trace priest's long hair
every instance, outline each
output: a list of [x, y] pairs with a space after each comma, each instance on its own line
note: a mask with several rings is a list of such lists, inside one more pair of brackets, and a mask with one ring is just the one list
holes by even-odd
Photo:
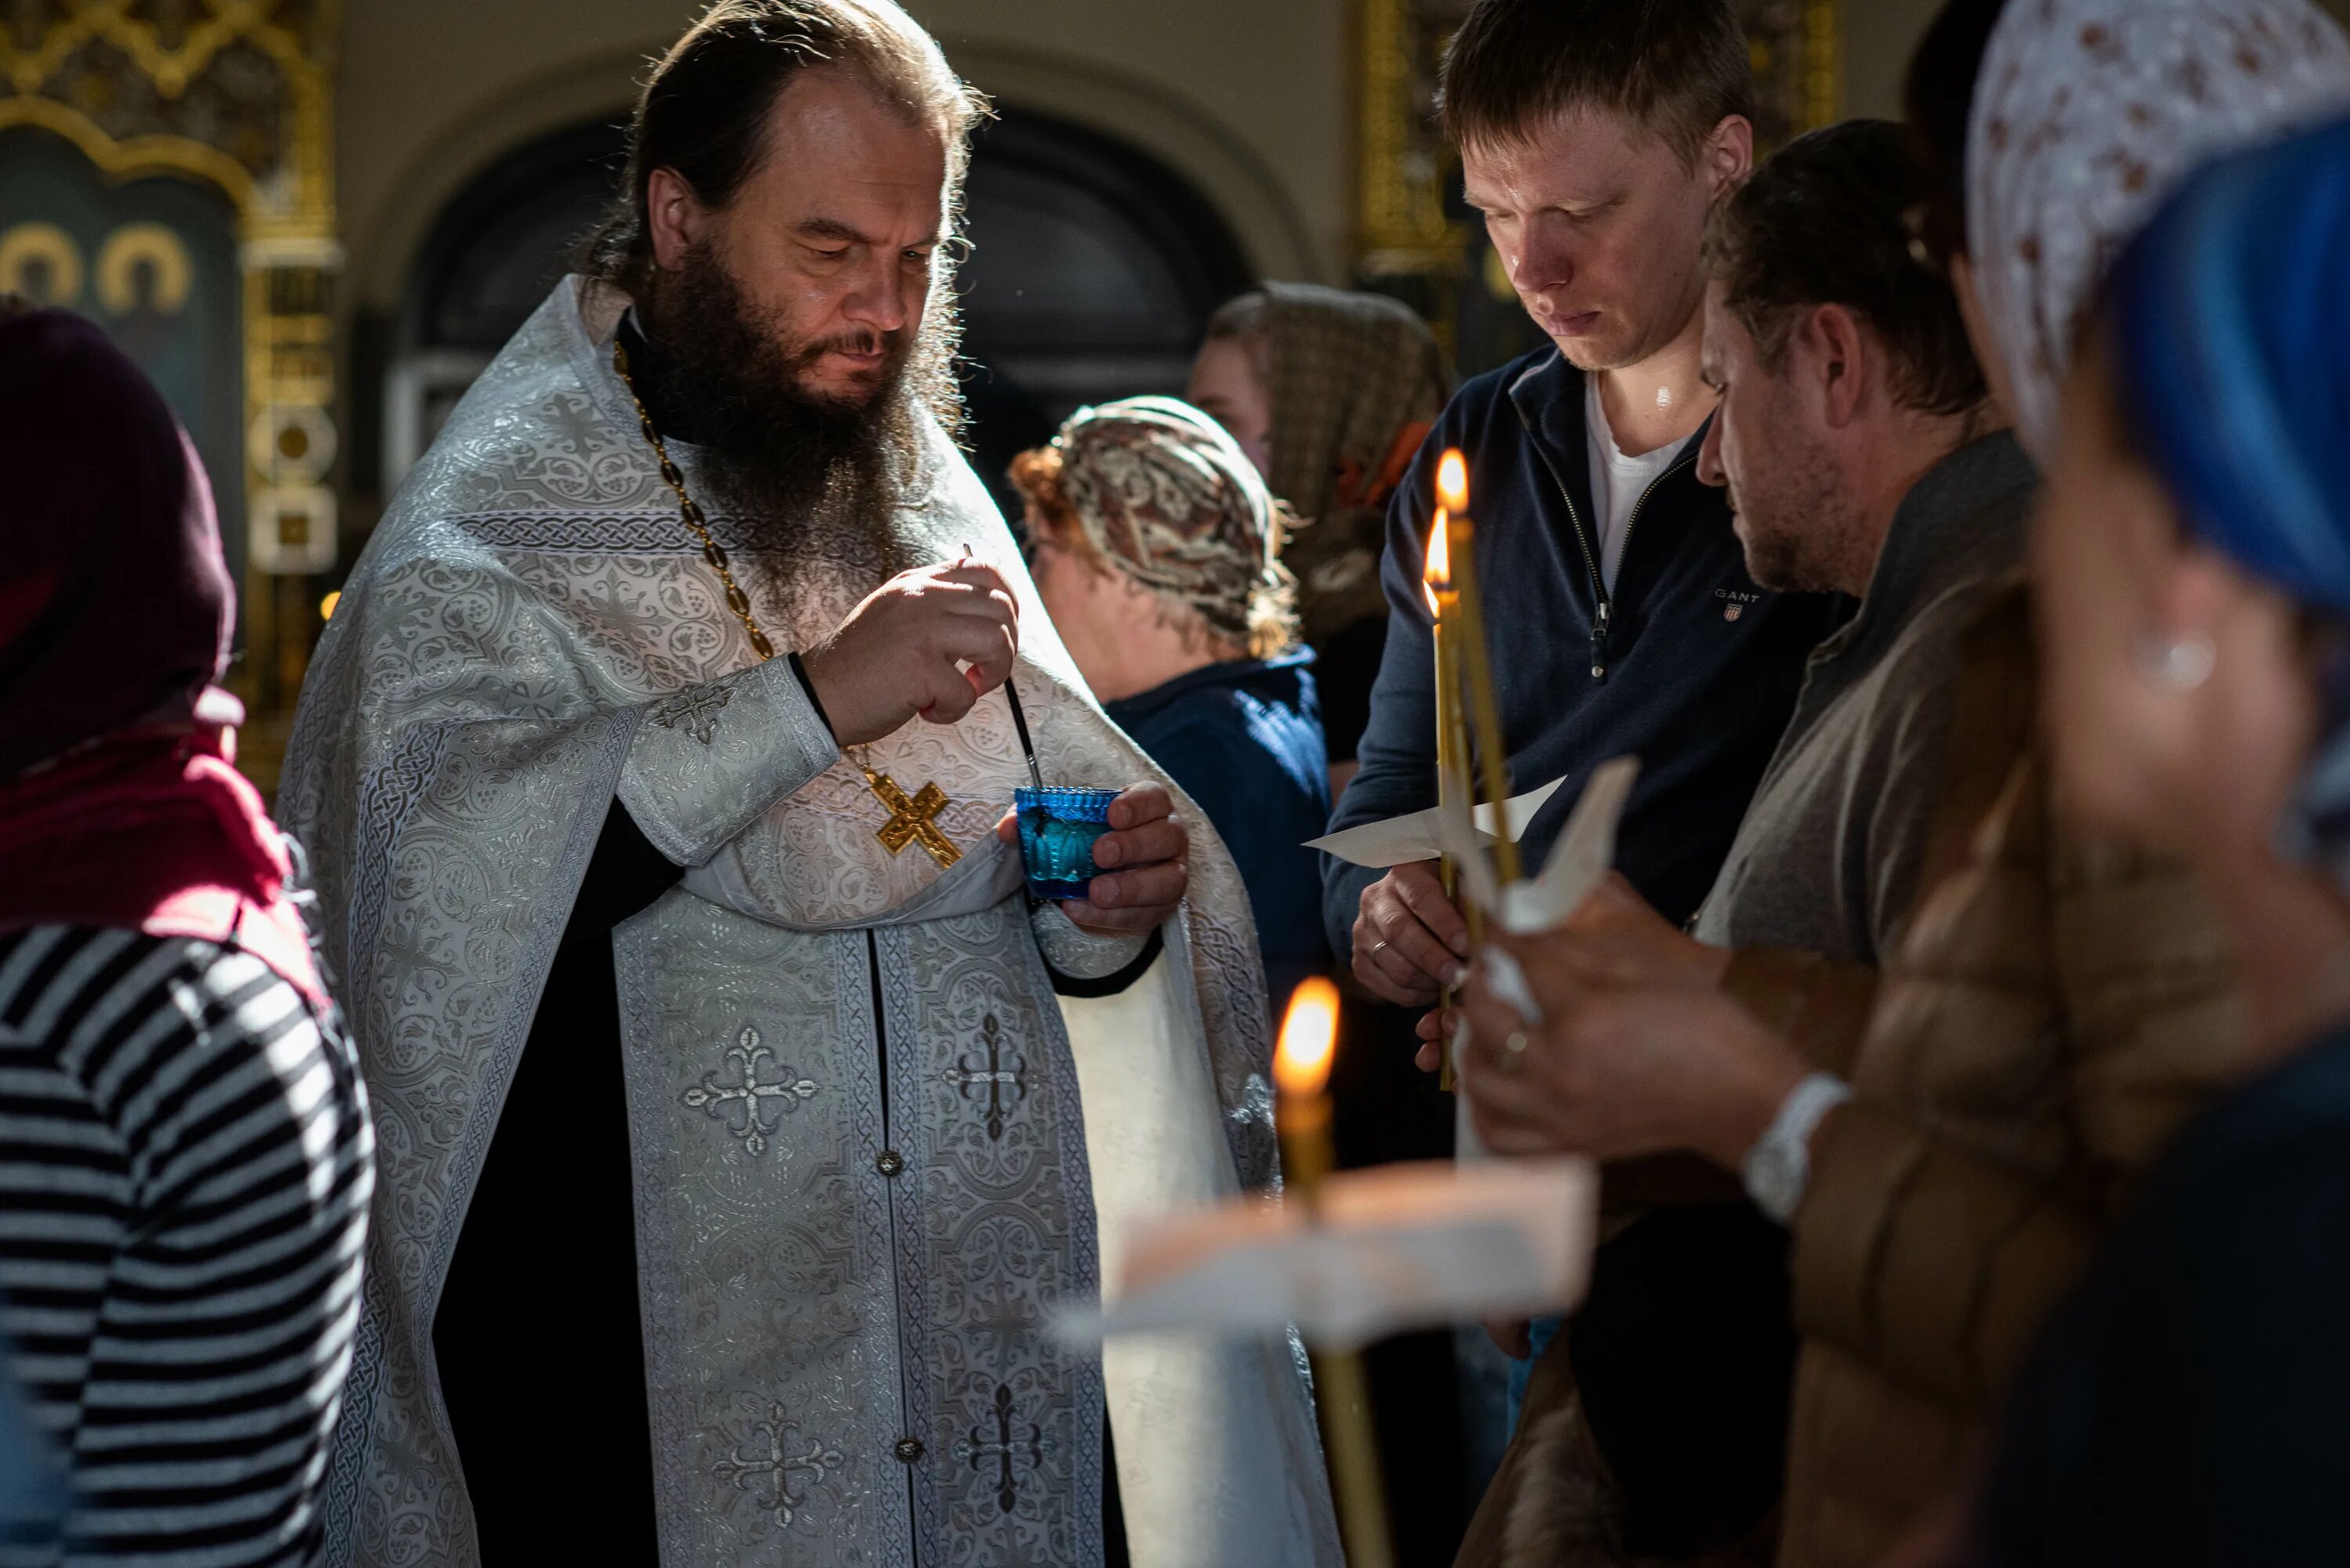
[[891, 0], [717, 0], [659, 61], [644, 85], [632, 116], [622, 190], [602, 224], [586, 242], [582, 269], [642, 302], [650, 300], [656, 267], [648, 212], [648, 183], [652, 171], [666, 167], [681, 176], [707, 207], [725, 207], [765, 156], [764, 128], [777, 96], [800, 71], [821, 65], [853, 70], [909, 124], [940, 124], [946, 133], [949, 236], [937, 254], [923, 324], [906, 371], [907, 384], [951, 435], [961, 429], [962, 411], [951, 369], [961, 338], [953, 275], [963, 247], [962, 194], [968, 168], [972, 129], [991, 111], [986, 98], [956, 77], [935, 41]]

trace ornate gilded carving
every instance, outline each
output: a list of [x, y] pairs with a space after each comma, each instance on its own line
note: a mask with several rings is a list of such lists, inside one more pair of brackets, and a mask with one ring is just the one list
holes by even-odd
[[1361, 0], [1358, 22], [1361, 46], [1358, 99], [1360, 236], [1359, 268], [1369, 275], [1459, 269], [1466, 234], [1445, 211], [1445, 185], [1456, 159], [1433, 129], [1434, 88], [1443, 43], [1467, 9], [1467, 0]]
[[1756, 85], [1758, 151], [1764, 151], [1804, 131], [1826, 124], [1839, 117], [1842, 90], [1841, 20], [1837, 0], [1742, 0], [1741, 14], [1748, 36]]
[[0, 125], [36, 124], [68, 137], [111, 174], [174, 171], [216, 183], [236, 202], [252, 239], [280, 232], [309, 238], [330, 237], [334, 219], [330, 145], [332, 0], [17, 0], [0, 26]]
[[[338, 15], [335, 0], [17, 0], [0, 15], [0, 129], [32, 126], [66, 139], [111, 178], [171, 173], [218, 187], [236, 207], [243, 246], [244, 380], [248, 430], [246, 639], [250, 656], [240, 682], [264, 712], [290, 704], [305, 668], [312, 628], [307, 584], [279, 579], [329, 570], [335, 562], [335, 493], [321, 481], [334, 447], [332, 279], [338, 269], [331, 155], [331, 74]], [[175, 271], [167, 232], [120, 234], [96, 260], [96, 286], [120, 293], [135, 274], [153, 278], [157, 305], [168, 306]]]

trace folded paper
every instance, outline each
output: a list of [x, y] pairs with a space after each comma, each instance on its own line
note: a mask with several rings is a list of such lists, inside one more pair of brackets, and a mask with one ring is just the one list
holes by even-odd
[[1460, 869], [1462, 895], [1499, 918], [1507, 930], [1523, 935], [1550, 929], [1564, 922], [1603, 879], [1613, 862], [1618, 825], [1638, 771], [1638, 758], [1618, 756], [1596, 767], [1540, 873], [1534, 879], [1502, 888], [1458, 805], [1437, 809], [1436, 836], [1440, 851], [1452, 858]]
[[1137, 1224], [1118, 1289], [1099, 1313], [1070, 1312], [1057, 1328], [1072, 1343], [1139, 1333], [1203, 1332], [1223, 1336], [1278, 1334], [1293, 1324], [1311, 1343], [1340, 1349], [1400, 1332], [1482, 1320], [1564, 1312], [1579, 1303], [1587, 1280], [1596, 1226], [1597, 1171], [1587, 1159], [1565, 1158], [1457, 1166], [1442, 1163], [1396, 1165], [1332, 1176], [1320, 1187], [1318, 1217], [1309, 1222], [1301, 1205], [1256, 1197]]
[[1618, 826], [1640, 767], [1637, 757], [1614, 757], [1596, 769], [1538, 877], [1503, 889], [1501, 912], [1504, 927], [1514, 934], [1526, 934], [1551, 929], [1567, 919], [1605, 877], [1614, 862]]
[[[1306, 842], [1305, 847], [1319, 850], [1356, 865], [1378, 869], [1435, 858], [1440, 852], [1438, 831], [1439, 808], [1433, 808], [1350, 828]], [[1531, 820], [1566, 781], [1562, 777], [1530, 792], [1512, 797], [1506, 804], [1509, 837], [1515, 843]], [[1476, 805], [1473, 821], [1480, 843], [1491, 843], [1498, 829], [1499, 815], [1492, 803]]]

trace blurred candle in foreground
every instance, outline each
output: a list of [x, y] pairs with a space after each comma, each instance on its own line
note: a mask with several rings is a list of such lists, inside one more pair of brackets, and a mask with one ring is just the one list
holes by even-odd
[[1450, 587], [1449, 535], [1447, 513], [1440, 507], [1435, 516], [1424, 558], [1423, 591], [1431, 617], [1441, 622], [1442, 607], [1440, 592]]
[[[1339, 995], [1331, 980], [1317, 975], [1302, 982], [1292, 995], [1275, 1051], [1276, 1118], [1284, 1161], [1285, 1191], [1300, 1201], [1309, 1225], [1316, 1223], [1317, 1189], [1335, 1166], [1331, 1100], [1326, 1091], [1336, 1044]], [[1324, 1444], [1348, 1568], [1393, 1568], [1394, 1559], [1366, 1376], [1359, 1357], [1350, 1351], [1315, 1351], [1312, 1355]]]
[[1277, 1094], [1275, 1113], [1284, 1161], [1284, 1187], [1310, 1208], [1319, 1184], [1335, 1165], [1331, 1103], [1326, 1089], [1335, 1055], [1339, 997], [1336, 985], [1326, 977], [1314, 976], [1301, 982], [1294, 992], [1281, 1031], [1274, 1065]]

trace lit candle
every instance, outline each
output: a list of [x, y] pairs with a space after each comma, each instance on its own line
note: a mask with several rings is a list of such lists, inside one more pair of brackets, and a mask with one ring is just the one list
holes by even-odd
[[1337, 987], [1326, 977], [1313, 976], [1301, 982], [1292, 995], [1273, 1063], [1276, 1087], [1276, 1122], [1284, 1161], [1284, 1189], [1312, 1210], [1321, 1181], [1335, 1166], [1331, 1105], [1326, 1089], [1335, 1054], [1338, 1002]]
[[[1499, 818], [1503, 817], [1509, 792], [1506, 741], [1500, 722], [1484, 628], [1474, 550], [1474, 525], [1468, 514], [1468, 478], [1465, 460], [1459, 449], [1448, 449], [1440, 460], [1437, 479], [1440, 524], [1449, 535], [1446, 553], [1451, 597], [1448, 619], [1453, 622], [1449, 656], [1459, 662], [1469, 694], [1470, 719], [1476, 763], [1482, 764], [1485, 792]], [[1498, 820], [1493, 856], [1497, 878], [1503, 887], [1519, 879], [1521, 872], [1516, 848], [1506, 820]], [[1459, 763], [1465, 775], [1472, 764], [1465, 751]]]
[[[1438, 509], [1431, 530], [1424, 566], [1423, 592], [1431, 614], [1434, 662], [1436, 749], [1440, 804], [1447, 804], [1470, 788], [1466, 716], [1463, 710], [1454, 626], [1459, 604], [1451, 572], [1451, 529], [1446, 510]], [[1451, 893], [1451, 872], [1447, 871], [1447, 892]]]
[[[1423, 591], [1431, 615], [1439, 805], [1451, 806], [1455, 801], [1474, 804], [1467, 725], [1461, 694], [1454, 622], [1459, 606], [1451, 568], [1452, 532], [1446, 509], [1440, 506], [1435, 514], [1424, 563]], [[1439, 860], [1440, 886], [1448, 900], [1458, 898], [1458, 871], [1449, 855]], [[1448, 1051], [1440, 1072], [1440, 1088], [1447, 1093], [1455, 1089], [1455, 1071]], [[1473, 943], [1482, 941], [1482, 916], [1472, 905], [1464, 912]], [[1454, 998], [1451, 987], [1440, 988], [1440, 1011], [1449, 1013]]]
[[[1304, 981], [1292, 995], [1274, 1055], [1275, 1114], [1284, 1168], [1284, 1191], [1298, 1199], [1309, 1224], [1318, 1223], [1318, 1190], [1335, 1165], [1331, 1104], [1326, 1089], [1336, 1042], [1339, 993], [1331, 980], [1317, 976]], [[1315, 1351], [1312, 1356], [1323, 1438], [1348, 1568], [1393, 1568], [1393, 1552], [1385, 1509], [1381, 1472], [1362, 1363], [1354, 1352]]]

